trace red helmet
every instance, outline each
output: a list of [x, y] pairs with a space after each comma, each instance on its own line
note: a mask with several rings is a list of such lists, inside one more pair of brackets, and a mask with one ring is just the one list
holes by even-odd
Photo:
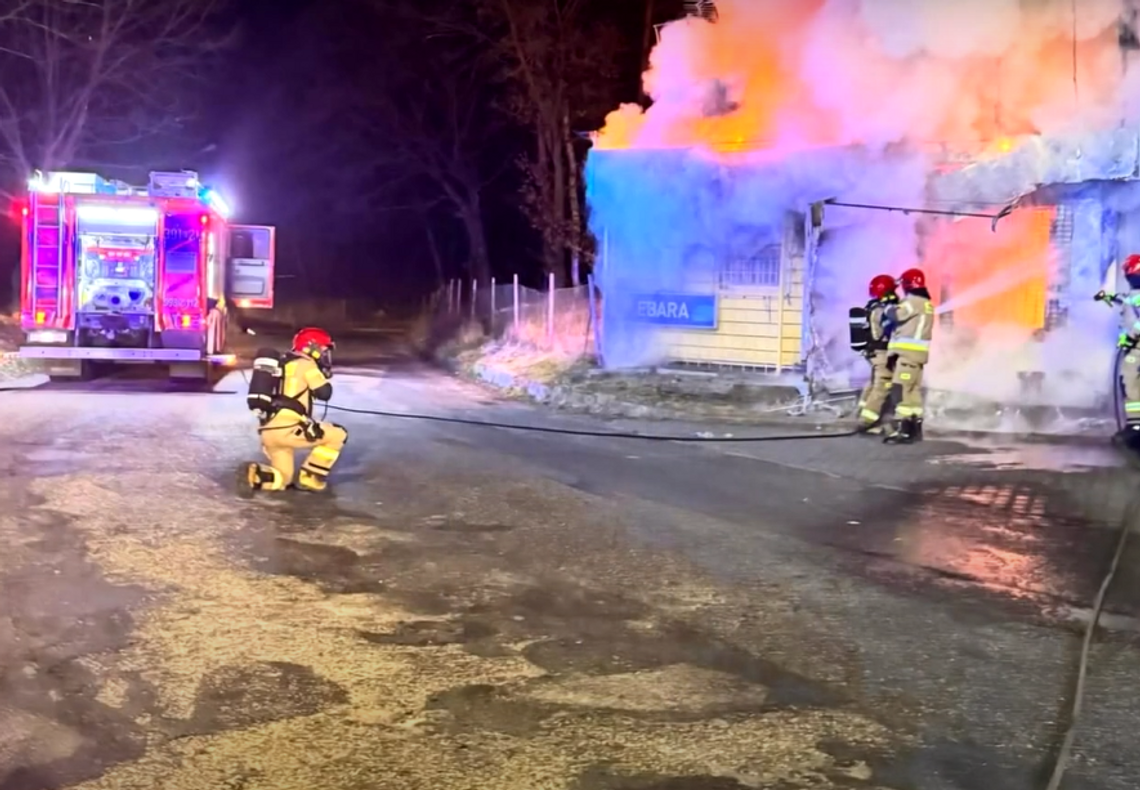
[[885, 274], [876, 275], [870, 282], [869, 287], [869, 293], [872, 298], [876, 299], [880, 299], [896, 290], [897, 284], [895, 280], [892, 276]]
[[296, 353], [308, 356], [317, 361], [322, 357], [328, 357], [335, 344], [328, 332], [314, 327], [307, 327], [300, 330], [295, 336], [292, 343], [292, 350]]
[[900, 277], [900, 283], [904, 291], [911, 291], [918, 288], [925, 288], [926, 284], [925, 275], [923, 271], [917, 268], [912, 268], [905, 271]]
[[1130, 254], [1125, 260], [1123, 264], [1123, 272], [1126, 277], [1140, 275], [1140, 254]]

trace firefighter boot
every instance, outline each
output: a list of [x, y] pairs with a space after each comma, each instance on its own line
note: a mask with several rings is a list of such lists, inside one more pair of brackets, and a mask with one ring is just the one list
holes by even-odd
[[279, 489], [285, 487], [279, 484], [280, 473], [275, 468], [252, 462], [244, 465], [238, 470], [238, 495], [249, 498], [257, 491], [265, 489]]
[[1130, 422], [1115, 435], [1114, 439], [1121, 444], [1127, 449], [1133, 452], [1140, 452], [1140, 423], [1134, 422]]
[[913, 418], [913, 431], [914, 441], [918, 442], [923, 441], [923, 420], [920, 418]]
[[297, 489], [314, 492], [321, 492], [327, 490], [327, 483], [323, 475], [320, 475], [306, 469], [301, 469], [298, 474], [296, 485]]
[[907, 418], [892, 424], [890, 431], [883, 437], [883, 442], [889, 444], [909, 444], [915, 442], [915, 420], [912, 418]]

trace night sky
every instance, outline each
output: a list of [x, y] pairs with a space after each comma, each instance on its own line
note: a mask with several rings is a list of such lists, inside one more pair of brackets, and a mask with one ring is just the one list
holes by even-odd
[[[201, 70], [193, 111], [186, 114], [176, 134], [162, 134], [124, 146], [85, 149], [74, 169], [89, 169], [141, 184], [148, 169], [195, 169], [233, 199], [238, 221], [278, 226], [279, 292], [285, 298], [307, 295], [368, 297], [383, 302], [414, 300], [434, 288], [440, 277], [469, 276], [465, 227], [438, 184], [406, 153], [450, 146], [455, 138], [442, 131], [452, 106], [463, 105], [467, 114], [465, 165], [478, 174], [481, 217], [486, 234], [491, 274], [504, 279], [517, 272], [526, 283], [542, 282], [541, 239], [520, 204], [523, 177], [516, 160], [534, 147], [532, 127], [520, 120], [511, 78], [494, 52], [495, 27], [482, 28], [475, 6], [497, 4], [500, 0], [475, 0], [453, 4], [437, 0], [343, 0], [335, 4], [301, 0], [233, 3], [216, 22], [217, 30], [234, 34]], [[522, 13], [544, 12], [554, 5], [580, 5], [579, 28], [606, 32], [588, 37], [593, 50], [576, 53], [593, 63], [588, 86], [579, 79], [572, 121], [576, 134], [591, 131], [621, 102], [638, 101], [647, 5], [656, 23], [680, 16], [682, 0], [508, 0]], [[8, 225], [0, 281], [7, 283], [16, 260]], [[460, 31], [439, 25], [436, 13], [449, 6], [467, 26]], [[433, 243], [442, 265], [437, 266], [431, 252]], [[4, 175], [10, 185], [17, 174]]]

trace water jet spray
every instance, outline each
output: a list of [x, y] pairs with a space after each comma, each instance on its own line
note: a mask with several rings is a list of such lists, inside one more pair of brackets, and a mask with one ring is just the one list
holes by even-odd
[[1000, 269], [984, 281], [954, 295], [949, 299], [936, 307], [935, 314], [940, 315], [974, 304], [980, 301], [1008, 291], [1017, 286], [1038, 276], [1039, 272], [1030, 266], [1020, 266]]

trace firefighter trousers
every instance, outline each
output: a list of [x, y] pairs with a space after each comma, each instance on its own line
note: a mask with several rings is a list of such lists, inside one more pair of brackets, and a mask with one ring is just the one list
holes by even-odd
[[924, 352], [904, 351], [897, 352], [892, 383], [899, 389], [898, 401], [894, 410], [894, 418], [898, 421], [911, 419], [922, 420], [924, 415], [924, 401], [922, 389], [924, 367], [928, 359], [928, 354]]
[[301, 465], [302, 481], [307, 477], [315, 478], [321, 485], [334, 466], [347, 439], [347, 432], [342, 426], [327, 422], [314, 422], [307, 424], [296, 416], [280, 414], [259, 430], [262, 448], [271, 468], [273, 480], [262, 486], [264, 490], [282, 490], [293, 482], [295, 467], [295, 454], [297, 450], [309, 448], [310, 452]]
[[882, 416], [883, 408], [889, 396], [892, 384], [892, 372], [886, 351], [877, 351], [867, 357], [871, 368], [871, 378], [861, 392], [858, 405], [860, 423], [869, 426], [878, 423]]
[[1127, 351], [1121, 364], [1121, 378], [1123, 386], [1125, 399], [1124, 406], [1126, 422], [1130, 425], [1140, 425], [1140, 350]]

